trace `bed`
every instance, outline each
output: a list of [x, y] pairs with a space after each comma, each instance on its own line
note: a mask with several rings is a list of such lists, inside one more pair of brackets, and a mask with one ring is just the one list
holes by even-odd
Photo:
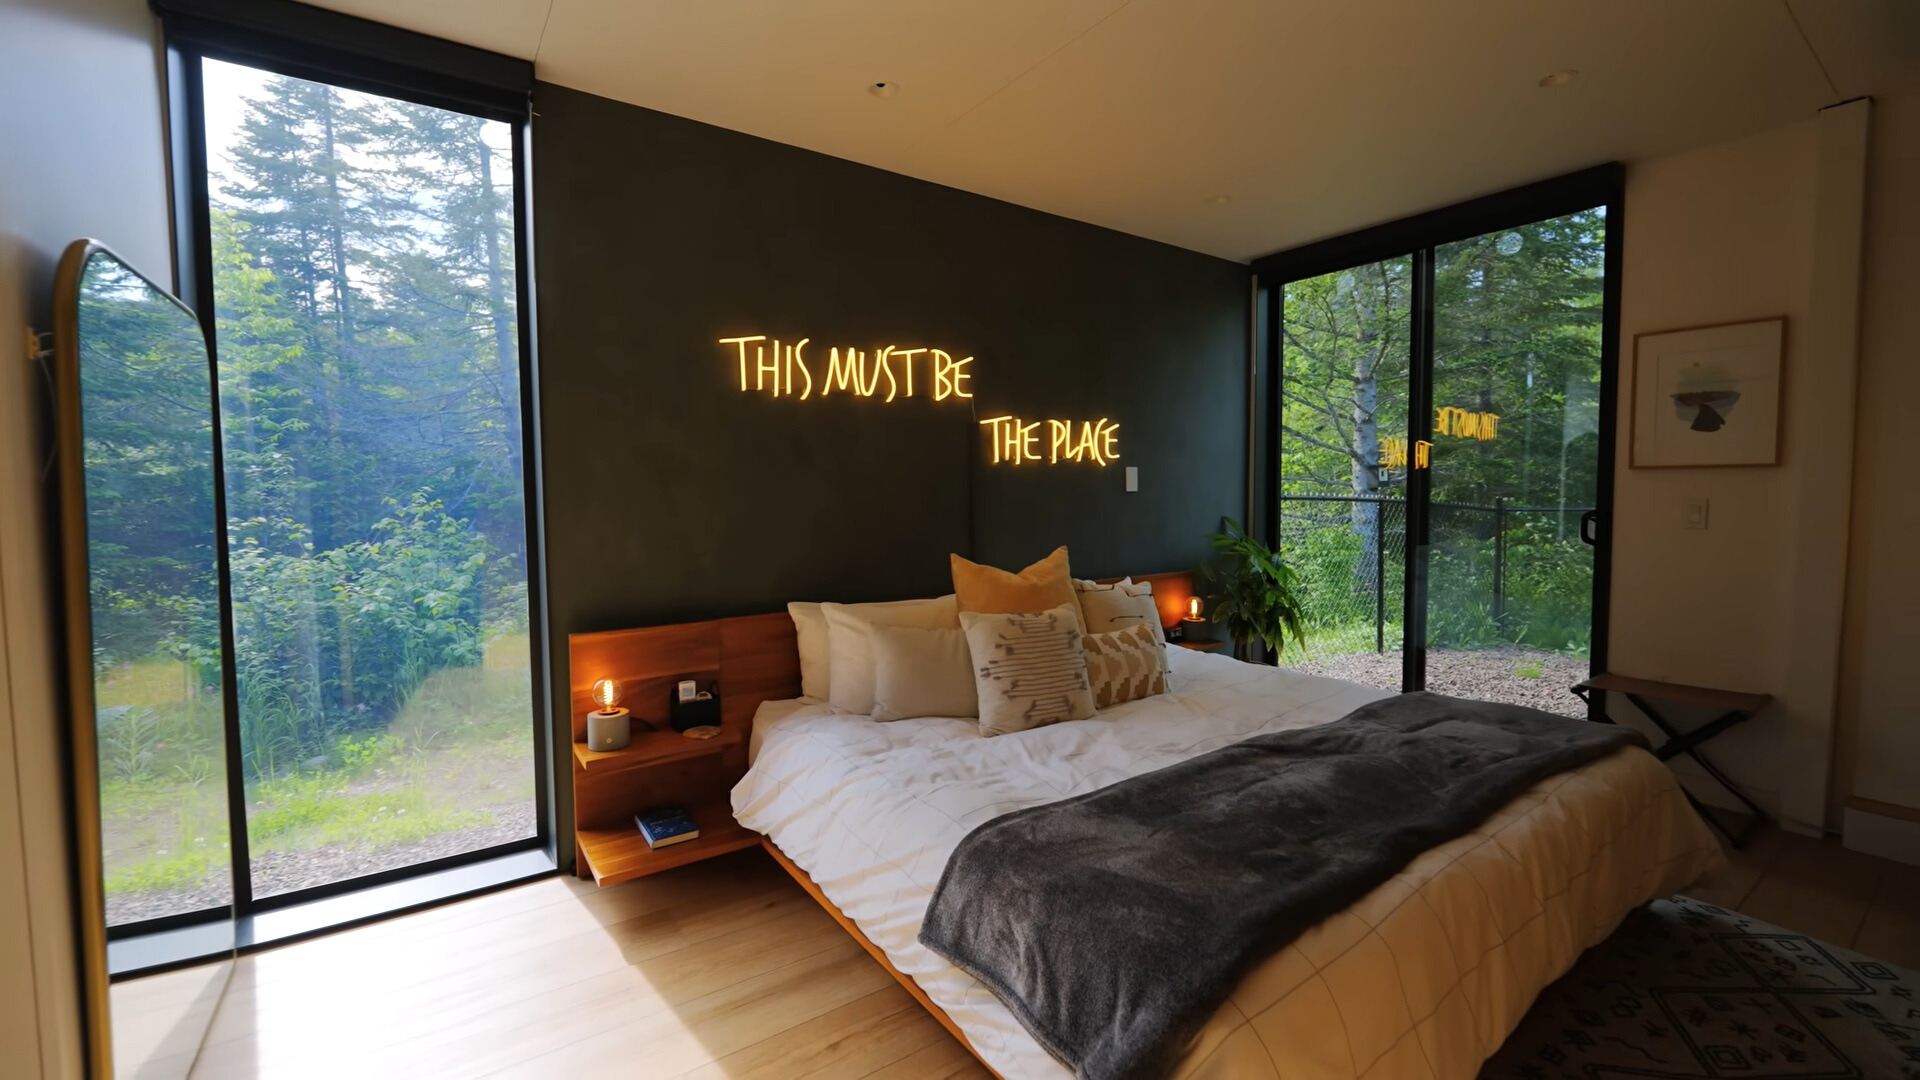
[[[1635, 748], [1537, 783], [1470, 834], [1426, 852], [1360, 902], [1320, 924], [1249, 974], [1194, 1042], [1175, 1077], [1471, 1077], [1518, 1023], [1538, 992], [1638, 905], [1681, 889], [1723, 864], [1720, 849], [1663, 765]], [[746, 773], [731, 793], [738, 823], [766, 837], [769, 849], [991, 1069], [1006, 1080], [1057, 1080], [1070, 1075], [985, 987], [918, 943], [919, 925], [950, 854], [972, 828], [1003, 813], [1087, 792], [1261, 734], [1326, 723], [1386, 694], [1373, 688], [1171, 648], [1169, 693], [1103, 710], [1093, 718], [985, 740], [972, 719], [917, 719], [878, 723], [802, 698], [764, 701], [753, 715]]]

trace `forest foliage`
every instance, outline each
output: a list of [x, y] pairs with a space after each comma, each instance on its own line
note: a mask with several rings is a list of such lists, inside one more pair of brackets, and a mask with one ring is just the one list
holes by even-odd
[[[1577, 540], [1577, 512], [1593, 505], [1596, 480], [1605, 211], [1596, 209], [1468, 239], [1436, 248], [1434, 266], [1434, 406], [1499, 417], [1495, 437], [1435, 433], [1430, 458], [1432, 489], [1431, 642], [1469, 647], [1508, 641], [1583, 652], [1590, 605], [1591, 555]], [[1402, 257], [1289, 283], [1284, 293], [1281, 449], [1283, 550], [1304, 577], [1315, 622], [1323, 627], [1373, 620], [1377, 609], [1398, 624], [1408, 442], [1412, 260]], [[1496, 598], [1492, 566], [1499, 532], [1502, 586]]]
[[[525, 642], [528, 606], [512, 160], [506, 126], [472, 116], [208, 62], [209, 94], [245, 92], [244, 115], [225, 142], [211, 131], [209, 151], [218, 401], [242, 760], [262, 840], [306, 813], [284, 794], [303, 782], [338, 802], [344, 785], [402, 747], [397, 721], [422, 742], [437, 738], [443, 713], [497, 740], [504, 720], [531, 783], [531, 694]], [[191, 318], [132, 277], [103, 270], [82, 306], [92, 589], [103, 772], [136, 816], [152, 817], [160, 790], [198, 791], [223, 762], [212, 393]], [[474, 671], [461, 686], [443, 676]]]

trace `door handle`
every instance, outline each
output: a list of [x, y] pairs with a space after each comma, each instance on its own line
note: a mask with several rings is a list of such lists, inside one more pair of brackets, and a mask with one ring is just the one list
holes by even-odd
[[1589, 546], [1597, 546], [1598, 536], [1598, 515], [1596, 510], [1589, 510], [1582, 514], [1580, 520], [1580, 539]]

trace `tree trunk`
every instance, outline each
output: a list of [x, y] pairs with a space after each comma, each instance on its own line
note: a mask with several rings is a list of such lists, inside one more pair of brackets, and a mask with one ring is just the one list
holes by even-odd
[[[1352, 300], [1358, 327], [1358, 348], [1353, 371], [1354, 400], [1352, 452], [1350, 456], [1350, 488], [1356, 501], [1349, 504], [1350, 527], [1358, 541], [1353, 580], [1367, 584], [1367, 593], [1379, 589], [1374, 554], [1381, 526], [1380, 503], [1360, 500], [1377, 498], [1380, 491], [1380, 440], [1377, 411], [1380, 335], [1375, 324], [1370, 287], [1356, 276]], [[1383, 290], [1390, 287], [1383, 270], [1379, 286]]]
[[500, 217], [492, 166], [492, 151], [483, 138], [485, 120], [474, 120], [473, 141], [478, 157], [480, 182], [484, 193], [484, 240], [488, 286], [489, 312], [496, 355], [495, 360], [501, 393], [501, 408], [509, 463], [515, 484], [524, 477], [518, 354], [515, 330], [515, 314], [507, 299], [507, 282], [503, 264]]

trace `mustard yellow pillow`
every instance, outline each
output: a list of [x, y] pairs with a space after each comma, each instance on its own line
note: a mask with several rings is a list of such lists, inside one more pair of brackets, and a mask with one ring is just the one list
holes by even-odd
[[1029, 614], [1050, 611], [1063, 605], [1070, 605], [1077, 629], [1084, 633], [1085, 627], [1070, 573], [1067, 548], [1063, 545], [1046, 557], [1017, 573], [975, 563], [956, 554], [951, 556], [952, 575], [959, 611], [987, 614]]

